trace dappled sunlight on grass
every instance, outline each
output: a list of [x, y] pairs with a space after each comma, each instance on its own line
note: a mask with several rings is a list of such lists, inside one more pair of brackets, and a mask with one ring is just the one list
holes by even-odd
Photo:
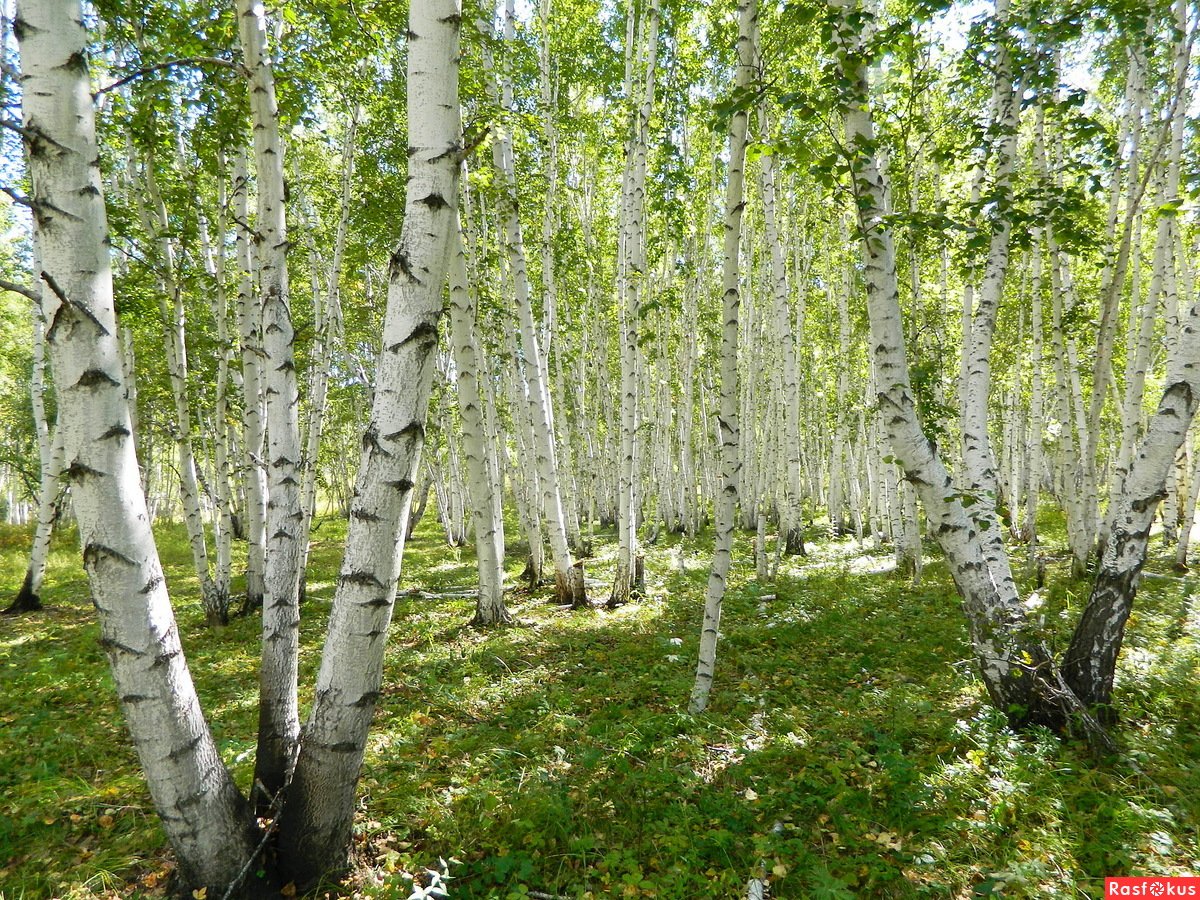
[[[509, 602], [522, 627], [472, 630], [474, 564], [470, 549], [448, 550], [431, 520], [408, 543], [388, 652], [385, 682], [363, 774], [359, 890], [378, 897], [407, 896], [403, 874], [450, 859], [452, 897], [509, 897], [529, 890], [572, 897], [715, 897], [740, 895], [751, 875], [763, 874], [777, 897], [957, 897], [993, 889], [1008, 897], [1099, 896], [1103, 875], [1136, 872], [1182, 873], [1195, 867], [1200, 798], [1200, 704], [1196, 696], [1195, 579], [1149, 579], [1131, 629], [1119, 694], [1126, 716], [1121, 760], [1098, 766], [1082, 749], [1044, 732], [1014, 735], [989, 705], [975, 677], [963, 621], [943, 564], [930, 559], [919, 588], [888, 570], [892, 553], [844, 539], [785, 561], [777, 581], [757, 584], [741, 534], [726, 602], [714, 695], [708, 713], [694, 718], [682, 712], [691, 686], [711, 537], [684, 544], [673, 534], [647, 549], [648, 597], [617, 610], [566, 611], [549, 603], [551, 588], [510, 590]], [[0, 696], [0, 883], [17, 897], [82, 896], [157, 881], [163, 841], [119, 717], [82, 577], [69, 566], [78, 553], [66, 536], [58, 540], [49, 613], [3, 622], [0, 646], [6, 688]], [[187, 590], [190, 561], [181, 527], [165, 530], [162, 545], [192, 670], [223, 756], [244, 788], [251, 777], [256, 719], [258, 617], [209, 631]], [[302, 701], [311, 696], [345, 525], [331, 518], [322, 524], [303, 610]], [[1087, 584], [1069, 581], [1058, 562], [1043, 594], [1050, 642], [1061, 642], [1087, 596]], [[603, 600], [614, 562], [610, 531], [587, 570], [593, 599]], [[511, 585], [524, 559], [508, 559]], [[24, 575], [7, 557], [3, 571]]]

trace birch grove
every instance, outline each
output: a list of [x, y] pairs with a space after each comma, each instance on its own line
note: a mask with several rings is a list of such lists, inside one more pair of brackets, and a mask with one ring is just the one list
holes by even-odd
[[[19, 0], [12, 21], [20, 71], [4, 72], [22, 119], [0, 119], [13, 169], [0, 262], [3, 324], [26, 335], [0, 354], [0, 377], [22, 389], [0, 403], [0, 510], [29, 552], [8, 613], [37, 616], [56, 605], [54, 553], [76, 533], [124, 717], [186, 888], [214, 898], [313, 886], [345, 868], [356, 836], [356, 784], [375, 752], [368, 729], [389, 685], [384, 656], [420, 667], [421, 626], [393, 615], [398, 590], [444, 605], [467, 597], [462, 626], [518, 642], [531, 607], [554, 602], [565, 629], [652, 621], [686, 603], [690, 694], [668, 698], [696, 723], [734, 702], [722, 683], [721, 618], [751, 602], [805, 605], [789, 588], [824, 570], [869, 570], [914, 590], [953, 585], [977, 694], [1017, 729], [1043, 725], [1104, 755], [1121, 748], [1126, 640], [1138, 629], [1143, 572], [1188, 578], [1200, 487], [1196, 173], [1197, 5], [1191, 0], [1077, 10], [1013, 0], [905, 8], [848, 0], [810, 7], [659, 2], [415, 3], [402, 23], [392, 10], [233, 2], [146, 16], [64, 0]], [[180, 640], [225, 640], [242, 616], [262, 617], [254, 775], [240, 787], [201, 711]], [[406, 546], [470, 572], [470, 586], [444, 594], [404, 580]], [[305, 692], [303, 636], [329, 621], [312, 692]], [[190, 569], [168, 587], [157, 547], [175, 539]], [[338, 546], [343, 555], [335, 578], [322, 573]]]

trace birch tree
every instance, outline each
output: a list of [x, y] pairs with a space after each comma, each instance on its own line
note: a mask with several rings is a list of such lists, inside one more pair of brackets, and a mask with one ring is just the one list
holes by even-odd
[[[706, 710], [714, 675], [722, 605], [730, 569], [739, 480], [738, 349], [741, 290], [739, 262], [745, 161], [749, 113], [744, 104], [734, 109], [730, 124], [729, 161], [726, 186], [722, 278], [722, 322], [720, 368], [721, 380], [718, 426], [721, 456], [721, 485], [715, 517], [715, 549], [707, 586], [696, 675], [688, 707], [690, 713], [697, 714]], [[754, 82], [758, 9], [756, 0], [743, 0], [738, 6], [737, 63], [734, 89], [744, 96]]]

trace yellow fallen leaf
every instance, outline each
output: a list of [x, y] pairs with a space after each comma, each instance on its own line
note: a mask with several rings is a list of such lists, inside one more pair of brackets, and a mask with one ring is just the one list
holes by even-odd
[[100, 826], [107, 829], [112, 827], [114, 823], [114, 819], [113, 816], [105, 814], [100, 816], [98, 819]]
[[751, 788], [747, 788], [744, 793], [745, 799], [749, 801], [753, 801], [757, 800], [759, 795]]
[[280, 894], [285, 897], [292, 897], [296, 896], [297, 890], [296, 886], [294, 882], [290, 882], [280, 889]]
[[782, 863], [776, 863], [771, 870], [773, 875], [778, 878], [784, 878], [788, 873], [788, 868]]
[[202, 887], [192, 891], [192, 897], [196, 900], [206, 900], [207, 896], [207, 887]]
[[47, 816], [42, 819], [44, 825], [53, 825], [57, 821], [55, 817], [51, 816]]

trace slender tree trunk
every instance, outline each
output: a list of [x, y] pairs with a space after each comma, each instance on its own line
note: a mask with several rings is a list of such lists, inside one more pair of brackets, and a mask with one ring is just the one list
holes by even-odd
[[501, 514], [501, 498], [495, 491], [488, 470], [486, 441], [487, 436], [479, 387], [479, 352], [473, 331], [476, 312], [475, 300], [469, 288], [465, 252], [459, 227], [455, 224], [451, 237], [450, 278], [450, 298], [451, 344], [457, 372], [458, 402], [466, 461], [469, 499], [471, 506], [479, 581], [474, 625], [511, 624], [512, 619], [504, 603], [504, 550], [502, 532], [496, 526]]
[[[720, 362], [721, 382], [719, 424], [722, 471], [722, 486], [717, 499], [714, 554], [707, 587], [696, 676], [689, 702], [689, 712], [696, 715], [707, 708], [714, 675], [722, 605], [731, 563], [739, 478], [738, 356], [739, 312], [742, 291], [739, 270], [745, 153], [747, 143], [748, 111], [738, 108], [731, 119], [729, 160], [725, 204], [721, 357]], [[735, 82], [738, 91], [748, 91], [756, 76], [758, 23], [757, 0], [741, 0], [738, 5], [737, 72]]]
[[237, 231], [237, 250], [239, 277], [236, 315], [239, 334], [243, 396], [242, 425], [242, 464], [246, 496], [246, 515], [247, 552], [245, 612], [262, 606], [265, 587], [265, 535], [268, 485], [263, 456], [265, 445], [265, 418], [260, 361], [263, 357], [261, 307], [256, 298], [252, 274], [254, 269], [248, 210], [248, 175], [245, 154], [240, 152], [235, 161], [232, 199]]
[[40, 252], [44, 318], [57, 395], [63, 450], [93, 600], [122, 709], [148, 781], [149, 790], [176, 855], [183, 884], [218, 898], [234, 882], [253, 850], [255, 828], [247, 806], [224, 765], [203, 716], [183, 655], [138, 477], [113, 302], [107, 227], [88, 73], [82, 9], [76, 0], [21, 0], [16, 15], [24, 82], [23, 115], [30, 165], [35, 232]]
[[264, 6], [249, 0], [235, 0], [242, 53], [249, 76], [250, 109], [253, 126], [258, 202], [255, 236], [261, 295], [263, 350], [263, 382], [267, 423], [266, 464], [268, 487], [258, 746], [255, 773], [258, 808], [263, 811], [287, 784], [296, 756], [299, 725], [297, 682], [299, 639], [299, 591], [303, 513], [300, 504], [300, 473], [301, 453], [298, 423], [298, 393], [288, 283], [283, 154], [273, 72], [267, 54]]
[[461, 142], [458, 93], [458, 35], [461, 12], [457, 0], [427, 0], [410, 8], [408, 47], [408, 186], [400, 242], [391, 257], [388, 300], [371, 417], [364, 438], [354, 504], [312, 711], [306, 725], [279, 836], [284, 877], [305, 889], [326, 873], [345, 865], [350, 846], [355, 797], [369, 727], [380, 692], [385, 647], [404, 545], [404, 528], [423, 445], [449, 247], [457, 203]]
[[627, 10], [625, 96], [631, 100], [618, 229], [617, 285], [620, 344], [620, 444], [618, 490], [618, 540], [617, 563], [608, 603], [610, 609], [626, 603], [645, 587], [637, 576], [643, 565], [638, 542], [638, 520], [642, 506], [640, 464], [642, 455], [638, 398], [642, 362], [639, 344], [642, 300], [648, 279], [646, 253], [646, 183], [649, 122], [655, 101], [659, 18], [659, 0], [651, 0], [639, 18], [632, 4]]
[[30, 554], [30, 559], [22, 586], [13, 602], [4, 611], [5, 615], [42, 610], [40, 594], [48, 562], [51, 536], [59, 514], [60, 497], [62, 489], [63, 451], [59, 429], [50, 430], [45, 408], [46, 348], [45, 327], [40, 308], [33, 312], [33, 366], [31, 374], [30, 395], [39, 452], [40, 478], [38, 501], [38, 518]]
[[[569, 546], [554, 438], [553, 419], [543, 352], [533, 317], [531, 294], [523, 234], [518, 212], [516, 176], [512, 140], [507, 130], [497, 128], [493, 148], [494, 165], [502, 180], [505, 246], [512, 272], [528, 405], [533, 432], [533, 448], [541, 494], [540, 502], [555, 568], [557, 602], [583, 609], [589, 605], [582, 580]], [[508, 0], [505, 10], [505, 41], [514, 42], [516, 14], [513, 0]], [[511, 79], [505, 77], [500, 98], [503, 109], [513, 109]], [[490, 64], [490, 55], [485, 57], [485, 64]]]

